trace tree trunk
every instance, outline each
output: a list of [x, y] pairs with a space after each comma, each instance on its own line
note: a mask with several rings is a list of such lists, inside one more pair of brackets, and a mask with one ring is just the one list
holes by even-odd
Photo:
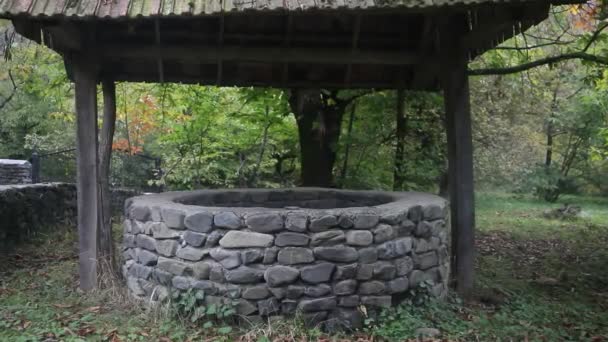
[[398, 89], [397, 94], [396, 129], [396, 144], [394, 160], [393, 175], [393, 191], [399, 191], [403, 190], [403, 185], [405, 181], [404, 175], [405, 163], [404, 154], [406, 129], [405, 98], [405, 91], [402, 89]]
[[319, 90], [298, 90], [292, 91], [289, 101], [297, 122], [301, 154], [301, 186], [333, 187], [333, 169], [336, 158], [336, 149], [339, 138], [344, 107], [325, 100], [329, 99]]
[[79, 236], [79, 266], [80, 288], [85, 291], [97, 288], [97, 227], [98, 223], [97, 212], [98, 208], [97, 161], [97, 104], [96, 73], [89, 60], [80, 55], [73, 63], [75, 86], [75, 100], [77, 132], [77, 217]]
[[104, 269], [109, 271], [115, 274], [115, 257], [113, 249], [112, 228], [111, 199], [110, 185], [109, 181], [113, 138], [115, 129], [116, 111], [116, 91], [114, 82], [109, 80], [102, 81], [104, 110], [103, 113], [103, 122], [100, 140], [99, 155], [99, 191], [100, 199], [99, 208], [98, 251], [98, 260], [103, 263]]
[[356, 110], [356, 101], [353, 101], [351, 108], [347, 133], [347, 143], [345, 147], [344, 157], [339, 183], [340, 188], [343, 188], [346, 180], [348, 166], [348, 162], [350, 153], [350, 148], [352, 144], [351, 142], [353, 126]]

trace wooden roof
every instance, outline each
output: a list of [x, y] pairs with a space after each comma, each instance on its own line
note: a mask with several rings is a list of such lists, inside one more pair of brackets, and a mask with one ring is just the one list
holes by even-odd
[[490, 3], [497, 4], [521, 4], [537, 2], [533, 0], [0, 0], [0, 15], [6, 17], [25, 15], [35, 17], [103, 18], [108, 19], [168, 16], [196, 16], [232, 12], [241, 12], [250, 10], [279, 11], [295, 11], [339, 9], [390, 9], [407, 8], [411, 9], [434, 8], [457, 6], [470, 6]]
[[422, 90], [439, 90], [439, 65], [442, 57], [440, 31], [449, 31], [460, 47], [472, 58], [547, 18], [550, 5], [567, 1], [574, 2], [579, 0], [242, 0], [0, 0], [0, 17], [12, 19], [17, 31], [28, 38], [45, 44], [65, 56], [69, 74], [71, 57], [87, 53], [87, 59], [99, 66], [100, 77], [112, 78], [117, 81], [198, 83], [215, 85], [335, 88], [404, 88]]

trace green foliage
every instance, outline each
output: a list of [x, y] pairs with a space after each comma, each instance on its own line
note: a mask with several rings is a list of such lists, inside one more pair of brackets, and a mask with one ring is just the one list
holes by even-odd
[[205, 292], [201, 290], [190, 289], [186, 291], [174, 291], [171, 295], [171, 312], [179, 319], [186, 319], [190, 322], [198, 325], [204, 329], [209, 329], [214, 328], [218, 334], [223, 335], [229, 334], [232, 330], [232, 327], [225, 324], [230, 323], [230, 319], [236, 315], [236, 309], [237, 302], [231, 302], [218, 304], [214, 303], [210, 304], [205, 304]]

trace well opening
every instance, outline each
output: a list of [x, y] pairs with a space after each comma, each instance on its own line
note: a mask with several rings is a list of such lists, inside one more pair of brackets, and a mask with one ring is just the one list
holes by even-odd
[[394, 199], [386, 194], [332, 190], [301, 189], [303, 190], [245, 190], [206, 192], [196, 192], [190, 195], [185, 195], [181, 198], [176, 199], [176, 202], [188, 205], [211, 207], [234, 207], [253, 208], [251, 207], [295, 210], [299, 208], [310, 209], [329, 209], [359, 207], [370, 207], [388, 203]]

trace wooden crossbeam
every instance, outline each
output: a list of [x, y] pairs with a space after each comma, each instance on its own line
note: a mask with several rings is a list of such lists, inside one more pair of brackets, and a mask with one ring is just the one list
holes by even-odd
[[349, 49], [307, 48], [244, 47], [238, 46], [200, 46], [194, 47], [165, 45], [160, 49], [154, 46], [148, 45], [109, 44], [100, 47], [101, 54], [105, 57], [115, 59], [148, 59], [152, 56], [160, 56], [165, 60], [193, 60], [203, 62], [215, 63], [219, 60], [228, 61], [269, 62], [283, 62], [321, 64], [348, 64], [407, 65], [416, 64], [419, 60], [417, 53], [397, 51], [353, 51]]

